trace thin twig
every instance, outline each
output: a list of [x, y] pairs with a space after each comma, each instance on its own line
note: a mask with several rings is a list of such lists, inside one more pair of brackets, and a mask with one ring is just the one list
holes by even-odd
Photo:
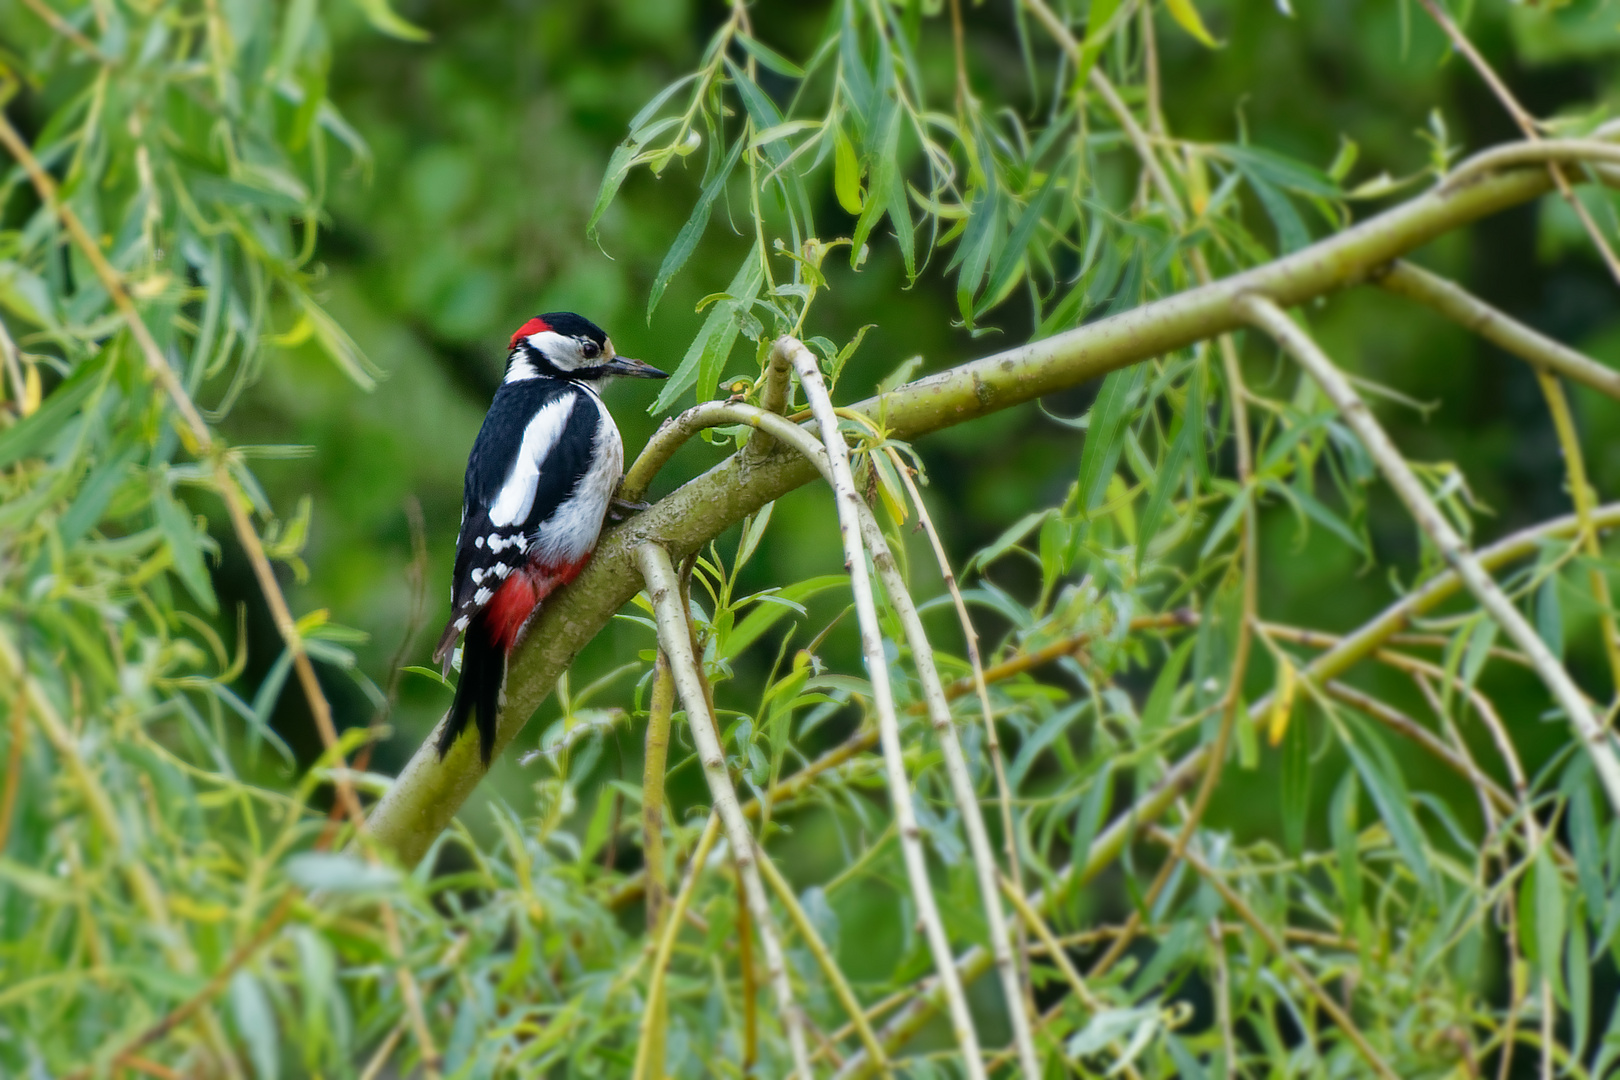
[[[1525, 137], [1531, 144], [1539, 144], [1542, 140], [1539, 124], [1524, 108], [1456, 23], [1436, 0], [1419, 0], [1425, 10], [1450, 38], [1454, 46], [1467, 59], [1510, 115]], [[1559, 192], [1577, 215], [1616, 281], [1620, 283], [1620, 261], [1583, 203], [1574, 194], [1562, 167], [1553, 160], [1548, 160], [1547, 170]], [[1586, 156], [1597, 157], [1602, 155], [1594, 153]]]
[[[1178, 796], [1201, 775], [1210, 749], [1206, 743], [1167, 767], [1157, 784], [1106, 826], [1092, 843], [1085, 864], [1070, 863], [1055, 874], [1049, 888], [1029, 896], [1030, 905], [1043, 912], [1092, 879], [1118, 856], [1127, 842], [1166, 811]], [[1382, 643], [1465, 587], [1457, 570], [1447, 569], [1424, 582], [1355, 630], [1301, 670], [1300, 677], [1326, 684], [1375, 652]], [[1579, 527], [1572, 514], [1517, 532], [1479, 551], [1476, 556], [1482, 567], [1495, 568], [1535, 553], [1548, 538], [1574, 534]], [[893, 1049], [918, 1034], [943, 1005], [942, 995], [932, 988], [919, 993], [878, 1033], [884, 1046]], [[974, 948], [962, 956], [956, 964], [964, 982], [970, 982], [988, 971], [992, 962], [988, 950]], [[1620, 526], [1620, 502], [1602, 506], [1593, 518], [1600, 527]], [[839, 1075], [847, 1080], [870, 1075], [869, 1063], [860, 1054], [849, 1061]], [[1250, 705], [1248, 715], [1251, 723], [1266, 715], [1272, 704], [1269, 693]]]
[[1454, 191], [1484, 175], [1503, 169], [1542, 163], [1578, 163], [1595, 161], [1610, 165], [1620, 164], [1620, 144], [1589, 138], [1543, 140], [1532, 136], [1526, 141], [1509, 143], [1481, 151], [1447, 174], [1439, 189], [1443, 191]]
[[[760, 398], [760, 407], [769, 413], [784, 414], [790, 402], [791, 380], [791, 363], [781, 349], [773, 347], [768, 356]], [[755, 432], [743, 449], [742, 456], [745, 462], [756, 462], [762, 460], [775, 451], [777, 445], [771, 437], [762, 432]]]
[[59, 34], [66, 38], [96, 61], [104, 64], [111, 63], [112, 59], [104, 53], [80, 31], [69, 23], [44, 0], [24, 0], [25, 5]]
[[1385, 702], [1337, 680], [1332, 680], [1323, 685], [1322, 689], [1330, 696], [1348, 705], [1421, 746], [1475, 786], [1498, 810], [1511, 814], [1516, 807], [1513, 798], [1494, 780], [1410, 716]]
[[977, 875], [991, 945], [1013, 1031], [1015, 1047], [1024, 1076], [1040, 1076], [1040, 1064], [1036, 1053], [1019, 969], [1015, 959], [999, 897], [998, 870], [971, 777], [934, 659], [931, 643], [876, 519], [864, 502], [856, 502], [861, 529], [875, 569], [902, 624], [923, 691], [930, 722], [941, 745], [947, 778], [968, 839], [971, 859]]
[[761, 857], [759, 864], [765, 880], [788, 913], [791, 920], [847, 1014], [859, 1040], [887, 1076], [891, 1071], [891, 1066], [859, 1001], [828, 946], [822, 939], [788, 883], [769, 859]]
[[[1611, 674], [1611, 695], [1620, 700], [1620, 631], [1616, 625], [1613, 600], [1607, 575], [1597, 563], [1602, 554], [1599, 538], [1591, 522], [1591, 514], [1596, 501], [1593, 489], [1589, 482], [1579, 437], [1567, 396], [1560, 381], [1548, 371], [1537, 371], [1538, 381], [1547, 403], [1565, 462], [1570, 495], [1577, 518], [1581, 525], [1581, 546], [1593, 562], [1588, 567], [1588, 584], [1599, 615], [1600, 630]], [[1554, 581], [1544, 587], [1555, 587]]]
[[664, 1028], [667, 1023], [667, 996], [665, 992], [665, 978], [676, 939], [699, 878], [703, 872], [711, 849], [719, 834], [720, 820], [717, 812], [711, 812], [688, 866], [687, 873], [660, 933], [650, 975], [646, 1005], [642, 1019], [632, 1080], [660, 1080], [664, 1075]]
[[841, 537], [871, 685], [891, 802], [913, 897], [947, 1002], [953, 1030], [970, 1080], [984, 1080], [978, 1037], [954, 963], [954, 957], [933, 893], [907, 775], [893, 695], [870, 579], [865, 569], [866, 553], [860, 538], [860, 511], [864, 506], [855, 487], [847, 449], [815, 358], [797, 341], [787, 345], [802, 388], [814, 412], [832, 471]]
[[402, 1021], [394, 1026], [375, 1051], [360, 1075], [359, 1080], [375, 1080], [381, 1073], [406, 1030], [406, 1024]]
[[1374, 281], [1388, 290], [1423, 304], [1497, 346], [1537, 367], [1551, 371], [1620, 401], [1620, 373], [1553, 338], [1544, 335], [1476, 297], [1457, 284], [1405, 260], [1398, 260]]
[[[978, 635], [943, 544], [909, 469], [895, 448], [889, 446], [888, 455], [900, 476], [935, 555], [937, 564], [957, 614], [971, 671], [970, 682], [977, 695], [985, 734], [985, 749], [996, 785], [1006, 863], [1006, 872], [1021, 896], [1024, 885], [1011, 792], [978, 642]], [[1021, 921], [1017, 933], [1020, 988], [1026, 1012], [1034, 1013], [1033, 992], [1028, 963], [1026, 929]], [[943, 691], [949, 700], [951, 687]]]
[[666, 654], [714, 804], [732, 848], [732, 856], [743, 879], [745, 899], [757, 927], [769, 977], [776, 996], [798, 1080], [812, 1080], [803, 1023], [793, 995], [780, 940], [758, 870], [755, 846], [732, 784], [697, 659], [692, 650], [688, 614], [682, 603], [679, 581], [666, 550], [649, 541], [637, 547], [637, 556], [655, 612], [660, 643]]
[[675, 699], [675, 687], [667, 656], [661, 650], [657, 653], [649, 707], [649, 717], [645, 740], [643, 787], [642, 791], [643, 859], [646, 875], [646, 921], [649, 934], [656, 934], [661, 930], [667, 888], [663, 831], [664, 824], [665, 776], [671, 721]]
[[[1374, 1072], [1388, 1080], [1399, 1080], [1398, 1076], [1374, 1049], [1350, 1016], [1292, 953], [1267, 922], [1259, 917], [1237, 892], [1197, 854], [1189, 850], [1184, 853], [1184, 858], [1199, 874], [1286, 965], [1354, 1046]], [[1174, 836], [1155, 825], [1150, 833], [1163, 844], [1174, 843]]]
[[1033, 931], [1039, 939], [1048, 957], [1055, 963], [1077, 997], [1087, 1008], [1096, 1011], [1106, 1006], [1088, 987], [1084, 978], [1069, 959], [1065, 949], [1040, 914], [1010, 881], [1003, 881], [1003, 889], [1021, 921]]
[[[69, 205], [58, 198], [55, 183], [7, 119], [0, 114], [0, 142], [28, 174], [42, 201], [55, 213], [113, 301], [142, 354], [149, 372], [158, 381], [186, 424], [181, 433], [189, 435], [195, 455], [212, 464], [214, 480], [240, 542], [249, 559], [275, 623], [293, 657], [294, 666], [324, 744], [330, 749], [338, 743], [330, 709], [285, 599], [258, 536], [244, 507], [246, 499], [229, 470], [222, 445], [216, 440], [144, 322], [117, 272]], [[347, 774], [346, 762], [339, 760], [335, 778], [340, 798], [359, 831], [364, 829], [364, 813]]]
[[1620, 812], [1620, 765], [1609, 737], [1580, 690], [1523, 615], [1489, 575], [1421, 485], [1420, 481], [1346, 378], [1311, 339], [1274, 302], [1254, 294], [1239, 299], [1240, 309], [1255, 325], [1269, 333], [1288, 354], [1308, 372], [1345, 419], [1422, 530], [1467, 585], [1481, 605], [1528, 659], [1565, 713], [1590, 754], [1613, 807]]
[[11, 822], [21, 784], [21, 772], [27, 728], [26, 721], [28, 710], [28, 678], [17, 678], [11, 704], [9, 741], [5, 773], [5, 788], [0, 793], [0, 853], [4, 852], [8, 844]]

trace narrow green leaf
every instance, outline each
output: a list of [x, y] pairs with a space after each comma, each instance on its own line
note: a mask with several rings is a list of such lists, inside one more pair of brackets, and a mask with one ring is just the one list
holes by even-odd
[[28, 269], [15, 262], [0, 262], [0, 305], [21, 318], [52, 331], [60, 331], [56, 301], [50, 288], [44, 280]]
[[722, 192], [740, 157], [745, 142], [740, 138], [735, 142], [721, 165], [704, 185], [693, 209], [661, 263], [649, 294], [647, 316], [649, 322], [671, 278], [684, 266], [705, 230], [715, 201]]
[[763, 44], [748, 34], [739, 32], [735, 35], [735, 39], [742, 48], [765, 67], [781, 75], [791, 78], [803, 78], [805, 74], [804, 69]]
[[965, 323], [971, 328], [973, 324], [973, 299], [978, 291], [997, 242], [1001, 239], [999, 201], [991, 192], [980, 188], [966, 200], [968, 213], [967, 223], [948, 268], [960, 266], [956, 289], [959, 310]]
[[861, 169], [854, 145], [840, 125], [835, 131], [835, 161], [834, 186], [837, 199], [844, 210], [853, 215], [860, 215], [864, 209], [860, 181]]
[[1281, 791], [1282, 828], [1285, 848], [1290, 855], [1297, 858], [1304, 850], [1310, 799], [1310, 760], [1308, 726], [1297, 716], [1287, 727], [1282, 746]]
[[1090, 413], [1091, 418], [1082, 452], [1079, 474], [1079, 486], [1082, 510], [1088, 515], [1100, 503], [1119, 456], [1124, 429], [1143, 381], [1146, 366], [1138, 364], [1128, 369], [1111, 373], [1105, 379]]
[[152, 504], [157, 523], [170, 550], [174, 570], [190, 594], [203, 609], [212, 614], [217, 612], [218, 606], [191, 514], [169, 491], [167, 477], [154, 474]]
[[373, 894], [393, 891], [398, 887], [400, 879], [396, 871], [380, 864], [368, 864], [356, 855], [345, 853], [308, 851], [295, 855], [286, 862], [287, 876], [304, 889], [350, 894]]
[[594, 242], [598, 241], [598, 223], [616, 196], [637, 156], [639, 148], [634, 142], [626, 141], [615, 148], [608, 162], [593, 208], [586, 225], [586, 236]]
[[102, 364], [92, 361], [83, 364], [49, 394], [34, 412], [0, 434], [0, 468], [37, 453], [50, 439], [59, 434], [68, 420], [84, 403], [97, 386], [97, 374]]
[[400, 669], [405, 673], [412, 674], [427, 678], [439, 684], [446, 689], [453, 691], [455, 686], [450, 682], [436, 669], [418, 665], [411, 665]]
[[387, 0], [357, 0], [358, 5], [374, 28], [387, 35], [407, 41], [422, 42], [430, 40], [428, 32], [402, 18], [393, 11]]
[[1556, 998], [1567, 1006], [1568, 1000], [1562, 972], [1566, 927], [1566, 908], [1562, 878], [1550, 856], [1547, 846], [1543, 845], [1536, 852], [1531, 873], [1525, 879], [1528, 895], [1521, 893], [1521, 924], [1525, 927], [1521, 937], [1526, 952], [1538, 966], [1542, 974], [1551, 983]]
[[1347, 728], [1343, 742], [1383, 821], [1397, 850], [1418, 882], [1426, 889], [1433, 888], [1433, 875], [1422, 830], [1412, 813], [1403, 777], [1387, 758], [1387, 749], [1375, 742], [1377, 737], [1362, 730], [1352, 734]]
[[1171, 446], [1164, 460], [1152, 477], [1152, 492], [1139, 522], [1135, 557], [1136, 565], [1140, 570], [1143, 558], [1156, 534], [1160, 519], [1180, 485], [1187, 461], [1191, 454], [1191, 444], [1194, 425], [1183, 416], [1177, 417], [1171, 437]]
[[1156, 732], [1169, 721], [1175, 697], [1180, 685], [1182, 673], [1197, 641], [1196, 636], [1189, 635], [1172, 652], [1162, 667], [1142, 709], [1141, 726], [1144, 734]]
[[1240, 162], [1239, 167], [1276, 229], [1280, 253], [1289, 254], [1306, 247], [1310, 242], [1309, 231], [1287, 195], [1254, 170], [1244, 167]]
[[1023, 740], [1017, 755], [1007, 770], [1008, 789], [1015, 791], [1019, 789], [1025, 776], [1048, 745], [1063, 734], [1082, 711], [1090, 705], [1089, 701], [1083, 699], [1054, 712]]
[[1573, 1059], [1580, 1060], [1584, 1055], [1591, 1023], [1592, 966], [1585, 918], [1575, 917], [1570, 920], [1566, 953], [1564, 963], [1572, 1030], [1570, 1053]]
[[1342, 189], [1329, 175], [1305, 163], [1259, 146], [1240, 144], [1223, 144], [1218, 148], [1223, 155], [1248, 173], [1253, 173], [1273, 185], [1302, 194], [1332, 199], [1342, 197]]
[[1076, 85], [1085, 86], [1091, 71], [1099, 57], [1107, 39], [1103, 31], [1120, 6], [1121, 0], [1090, 0], [1084, 44], [1076, 76]]
[[129, 447], [117, 456], [98, 465], [83, 482], [73, 503], [59, 521], [57, 526], [63, 548], [71, 548], [100, 522], [111, 500], [126, 477], [129, 467], [141, 453], [141, 447]]
[[1359, 786], [1353, 769], [1344, 773], [1333, 795], [1329, 819], [1330, 829], [1338, 859], [1338, 879], [1344, 922], [1349, 929], [1358, 925], [1361, 899], [1359, 840]]
[[1026, 205], [1003, 248], [1001, 256], [992, 271], [985, 292], [987, 298], [998, 299], [1013, 280], [1026, 259], [1028, 247], [1040, 222], [1045, 218], [1046, 210], [1060, 173], [1054, 170], [1034, 197]]
[[1568, 827], [1571, 851], [1579, 885], [1586, 901], [1586, 909], [1592, 919], [1599, 919], [1607, 906], [1607, 891], [1603, 875], [1604, 860], [1598, 832], [1596, 812], [1587, 778], [1588, 772], [1583, 769], [1568, 793]]
[[1113, 762], [1105, 762], [1101, 770], [1093, 780], [1076, 816], [1075, 829], [1071, 847], [1071, 863], [1076, 867], [1085, 867], [1089, 858], [1090, 848], [1099, 832], [1112, 801], [1113, 783]]
[[[780, 603], [761, 603], [739, 622], [717, 649], [718, 659], [729, 659], [738, 655], [782, 618], [793, 613], [793, 609]], [[849, 580], [846, 574], [813, 577], [784, 588], [774, 594], [777, 598], [799, 604], [819, 593], [838, 587], [847, 587]]]
[[1538, 635], [1557, 659], [1563, 660], [1565, 645], [1562, 613], [1559, 592], [1559, 576], [1555, 573], [1549, 575], [1536, 592], [1535, 605], [1536, 628]]
[[858, 266], [862, 252], [872, 231], [888, 210], [889, 200], [882, 195], [890, 190], [894, 183], [897, 170], [896, 156], [898, 151], [899, 129], [898, 108], [886, 97], [880, 106], [875, 124], [876, 131], [868, 136], [864, 158], [869, 171], [868, 196], [854, 232], [851, 256], [851, 266]]
[[689, 389], [699, 383], [698, 400], [707, 400], [713, 396], [719, 371], [730, 354], [740, 331], [740, 325], [736, 317], [739, 309], [751, 305], [761, 288], [762, 275], [758, 250], [750, 248], [724, 296], [712, 305], [698, 334], [648, 412], [657, 413], [665, 411]]
[[233, 1017], [238, 1033], [246, 1044], [257, 1076], [261, 1078], [274, 1078], [279, 1076], [279, 1035], [274, 1010], [266, 993], [256, 976], [246, 970], [238, 970], [230, 979], [229, 994]]
[[1200, 560], [1207, 558], [1233, 529], [1242, 516], [1251, 497], [1249, 488], [1238, 489], [1235, 497], [1231, 499], [1226, 508], [1211, 529], [1200, 552]]
[[1217, 48], [1218, 44], [1206, 28], [1200, 15], [1191, 0], [1165, 0], [1166, 7], [1174, 20], [1187, 32], [1202, 44], [1209, 48]]
[[1496, 639], [1498, 630], [1496, 622], [1488, 617], [1482, 617], [1470, 636], [1461, 667], [1461, 676], [1464, 687], [1470, 689], [1474, 688], [1488, 661]]

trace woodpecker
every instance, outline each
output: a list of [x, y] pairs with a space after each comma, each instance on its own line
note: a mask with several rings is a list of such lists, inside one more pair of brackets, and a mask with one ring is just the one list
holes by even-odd
[[548, 313], [528, 320], [511, 337], [505, 375], [472, 448], [465, 476], [463, 509], [452, 582], [452, 611], [433, 656], [445, 669], [457, 636], [464, 634], [461, 671], [449, 716], [436, 745], [441, 760], [475, 715], [483, 764], [489, 766], [508, 659], [531, 616], [550, 593], [576, 577], [592, 554], [623, 469], [622, 436], [600, 396], [601, 383], [614, 376], [666, 379], [667, 374], [641, 361], [618, 356], [606, 334], [592, 322], [574, 313]]

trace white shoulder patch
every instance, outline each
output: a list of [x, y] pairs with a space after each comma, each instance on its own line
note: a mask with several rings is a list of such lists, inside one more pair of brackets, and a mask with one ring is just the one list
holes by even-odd
[[559, 441], [577, 399], [577, 394], [569, 393], [545, 404], [529, 422], [511, 468], [488, 514], [491, 523], [498, 527], [508, 527], [526, 518], [532, 508], [542, 463]]

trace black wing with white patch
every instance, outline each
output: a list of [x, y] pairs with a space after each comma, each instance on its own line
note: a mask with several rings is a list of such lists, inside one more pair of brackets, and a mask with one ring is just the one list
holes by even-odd
[[448, 646], [508, 576], [523, 566], [537, 530], [574, 491], [590, 465], [598, 413], [582, 390], [554, 379], [536, 378], [504, 384], [497, 393], [470, 455], [466, 474], [462, 525], [459, 533], [452, 588], [452, 617], [436, 658], [448, 653]]

